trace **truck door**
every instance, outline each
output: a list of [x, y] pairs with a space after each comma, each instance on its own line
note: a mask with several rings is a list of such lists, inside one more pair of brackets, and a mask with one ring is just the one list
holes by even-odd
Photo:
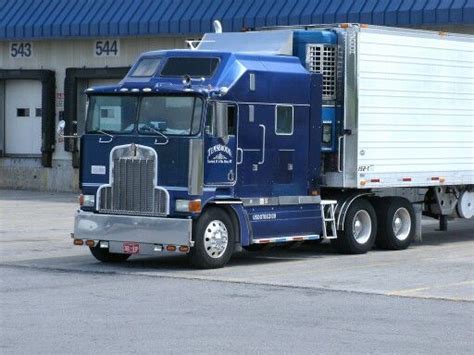
[[208, 185], [234, 185], [236, 178], [237, 128], [238, 112], [237, 105], [233, 104], [227, 104], [227, 117], [228, 137], [227, 141], [217, 137], [216, 132], [216, 124], [215, 105], [211, 104], [208, 105], [204, 137], [205, 143], [205, 161], [204, 182]]

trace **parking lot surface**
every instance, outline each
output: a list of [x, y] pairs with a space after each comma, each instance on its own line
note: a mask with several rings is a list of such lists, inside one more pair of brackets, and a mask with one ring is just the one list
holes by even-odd
[[84, 247], [73, 246], [69, 237], [77, 204], [75, 195], [0, 190], [0, 228], [1, 318], [0, 347], [7, 353], [23, 353], [29, 351], [44, 353], [57, 352], [89, 353], [100, 350], [121, 353], [148, 351], [208, 353], [309, 353], [313, 352], [466, 353], [472, 351], [474, 330], [474, 221], [452, 221], [447, 232], [436, 231], [437, 221], [423, 220], [424, 240], [403, 251], [374, 250], [365, 255], [337, 255], [327, 243], [318, 245], [306, 244], [235, 255], [227, 267], [215, 270], [194, 270], [189, 267], [183, 255], [165, 255], [153, 258], [133, 257], [126, 263], [110, 265], [97, 262]]

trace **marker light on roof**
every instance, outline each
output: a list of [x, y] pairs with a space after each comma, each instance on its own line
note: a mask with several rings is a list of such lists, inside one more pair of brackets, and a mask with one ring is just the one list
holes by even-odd
[[150, 92], [153, 90], [150, 88], [143, 88], [142, 91], [145, 92]]
[[223, 95], [227, 94], [227, 93], [229, 89], [226, 87], [221, 87], [219, 91], [221, 95]]
[[139, 92], [139, 90], [140, 89], [134, 88], [130, 91], [135, 92]]
[[85, 90], [88, 92], [91, 92], [95, 90], [93, 88], [89, 88]]
[[120, 91], [122, 92], [126, 92], [129, 90], [126, 88], [121, 88]]

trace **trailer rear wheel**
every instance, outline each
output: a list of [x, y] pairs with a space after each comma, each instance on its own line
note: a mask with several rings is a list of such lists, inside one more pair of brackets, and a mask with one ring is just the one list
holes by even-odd
[[365, 253], [371, 249], [374, 245], [377, 227], [377, 218], [374, 209], [370, 203], [364, 199], [356, 199], [350, 206], [346, 214], [344, 222], [344, 231], [338, 231], [338, 235], [337, 239], [332, 239], [331, 242], [339, 252], [349, 254], [360, 254]]
[[377, 213], [378, 215], [378, 233], [376, 239], [376, 245], [380, 248], [392, 250], [399, 250], [408, 248], [413, 240], [415, 234], [416, 224], [415, 215], [413, 207], [409, 201], [403, 198], [395, 197], [387, 197], [381, 199], [378, 203]]
[[130, 256], [129, 254], [110, 253], [108, 249], [102, 248], [98, 245], [94, 247], [90, 247], [90, 250], [93, 256], [98, 260], [102, 262], [111, 263], [122, 262], [127, 260]]
[[195, 244], [188, 255], [192, 265], [198, 268], [207, 269], [223, 267], [229, 260], [233, 252], [234, 246], [234, 230], [231, 219], [227, 213], [221, 209], [217, 208], [208, 208], [203, 213], [195, 223], [193, 230], [193, 239]]

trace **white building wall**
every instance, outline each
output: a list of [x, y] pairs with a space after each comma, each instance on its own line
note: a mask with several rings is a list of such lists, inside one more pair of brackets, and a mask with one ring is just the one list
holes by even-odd
[[[185, 37], [118, 38], [109, 38], [72, 39], [56, 40], [26, 41], [14, 41], [32, 43], [32, 54], [30, 58], [12, 58], [10, 54], [10, 42], [0, 41], [0, 69], [41, 69], [54, 71], [56, 78], [56, 124], [59, 116], [59, 112], [64, 110], [64, 85], [66, 68], [85, 68], [124, 67], [131, 66], [142, 52], [162, 49], [185, 48]], [[6, 157], [0, 158], [0, 188], [22, 188], [44, 190], [69, 191], [78, 189], [78, 170], [72, 168], [71, 153], [65, 151], [63, 141], [56, 136], [56, 141], [52, 168], [43, 168], [39, 158], [16, 157]], [[95, 41], [106, 40], [119, 40], [119, 52], [117, 56], [100, 57], [95, 54]], [[0, 110], [4, 110], [4, 102], [0, 102]]]

